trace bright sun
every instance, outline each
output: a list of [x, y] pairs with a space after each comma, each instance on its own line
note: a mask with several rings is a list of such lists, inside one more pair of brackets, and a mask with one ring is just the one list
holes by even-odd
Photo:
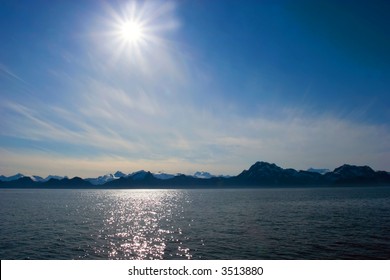
[[[167, 41], [161, 37], [168, 31], [176, 29], [177, 23], [173, 14], [174, 6], [171, 1], [139, 1], [131, 0], [126, 4], [115, 6], [107, 5], [107, 15], [105, 25], [108, 28], [101, 33], [106, 35], [107, 41], [113, 48], [113, 57], [118, 60], [120, 55], [128, 55], [130, 60], [140, 62], [146, 60], [152, 49], [156, 52], [165, 50]], [[115, 1], [106, 1], [110, 3]]]
[[139, 23], [135, 22], [126, 22], [122, 24], [120, 31], [121, 31], [121, 35], [124, 40], [128, 42], [135, 43], [141, 40], [144, 34], [143, 35], [143, 30], [141, 25]]

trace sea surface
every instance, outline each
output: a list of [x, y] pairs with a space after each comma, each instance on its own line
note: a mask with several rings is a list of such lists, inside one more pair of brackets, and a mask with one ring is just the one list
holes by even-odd
[[0, 259], [7, 259], [390, 259], [390, 187], [359, 187], [333, 188], [296, 188], [205, 190], [74, 190], [0, 189]]

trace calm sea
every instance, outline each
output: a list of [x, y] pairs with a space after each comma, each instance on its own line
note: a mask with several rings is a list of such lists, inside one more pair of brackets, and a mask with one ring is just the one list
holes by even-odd
[[7, 259], [390, 259], [390, 187], [342, 188], [247, 189], [213, 190], [0, 190], [0, 259]]

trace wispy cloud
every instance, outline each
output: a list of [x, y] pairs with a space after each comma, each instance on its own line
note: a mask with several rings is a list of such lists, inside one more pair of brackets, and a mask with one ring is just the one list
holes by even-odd
[[[2, 130], [2, 134], [36, 141], [44, 147], [48, 142], [57, 142], [60, 148], [49, 152], [26, 151], [8, 150], [9, 157], [2, 157], [2, 166], [14, 161], [29, 162], [33, 158], [42, 163], [39, 168], [50, 167], [50, 162], [57, 158], [64, 162], [79, 162], [75, 171], [67, 170], [75, 175], [94, 174], [98, 172], [108, 172], [114, 167], [121, 169], [127, 168], [136, 169], [166, 170], [172, 172], [192, 172], [198, 169], [207, 169], [213, 172], [236, 174], [257, 160], [264, 160], [277, 163], [283, 166], [305, 169], [311, 166], [333, 168], [345, 163], [360, 164], [368, 164], [377, 169], [388, 169], [390, 154], [390, 134], [388, 126], [353, 122], [325, 115], [309, 119], [303, 115], [296, 114], [277, 119], [268, 118], [264, 116], [244, 117], [228, 111], [212, 112], [200, 109], [189, 104], [178, 106], [170, 106], [168, 110], [158, 113], [161, 108], [157, 107], [150, 118], [151, 111], [133, 107], [133, 104], [123, 92], [100, 85], [101, 91], [114, 98], [85, 99], [82, 106], [73, 111], [67, 109], [48, 106], [39, 109], [31, 109], [19, 104], [7, 103], [1, 107], [14, 115], [14, 121], [5, 125]], [[76, 147], [84, 147], [90, 151], [88, 155], [70, 156], [61, 149], [61, 145], [72, 145]]]
[[[206, 58], [197, 60], [190, 47], [177, 44], [163, 36], [178, 29], [180, 24], [175, 15], [175, 4], [148, 1], [143, 8], [150, 28], [147, 39], [142, 46], [128, 46], [118, 35], [118, 24], [127, 18], [107, 3], [100, 17], [84, 19], [83, 34], [78, 34], [79, 41], [70, 46], [51, 45], [49, 52], [56, 59], [44, 61], [37, 69], [30, 65], [30, 76], [22, 77], [5, 65], [0, 64], [0, 79], [13, 82], [1, 87], [0, 120], [0, 173], [9, 174], [20, 172], [45, 176], [50, 173], [73, 176], [93, 176], [118, 169], [128, 172], [140, 169], [158, 171], [190, 173], [200, 169], [219, 174], [236, 174], [258, 160], [274, 162], [282, 166], [303, 169], [310, 167], [334, 168], [344, 163], [367, 164], [377, 169], [390, 169], [390, 128], [388, 124], [361, 122], [365, 114], [361, 106], [352, 112], [349, 106], [343, 114], [322, 110], [316, 113], [297, 103], [282, 103], [274, 104], [267, 99], [272, 93], [264, 93], [269, 89], [260, 85], [266, 79], [259, 74], [249, 79], [249, 85], [242, 85], [242, 92], [251, 92], [252, 98], [247, 94], [239, 95], [240, 86], [234, 81], [228, 81], [229, 72], [216, 65], [210, 66]], [[301, 99], [306, 104], [311, 104], [306, 95], [314, 96], [314, 88]], [[135, 7], [122, 7], [122, 14]], [[252, 100], [254, 104], [249, 113], [247, 106]], [[31, 75], [35, 70], [40, 75]], [[244, 102], [233, 102], [246, 98]]]
[[[104, 61], [89, 63], [105, 70], [101, 79], [93, 78], [86, 73], [51, 72], [59, 84], [72, 84], [71, 88], [59, 89], [56, 93], [59, 99], [49, 102], [38, 95], [27, 100], [4, 97], [0, 110], [3, 119], [0, 124], [0, 136], [34, 142], [34, 148], [19, 147], [20, 149], [4, 146], [0, 163], [4, 172], [18, 172], [17, 161], [22, 167], [33, 160], [38, 163], [24, 169], [29, 172], [43, 175], [54, 172], [52, 163], [56, 159], [62, 162], [57, 170], [76, 175], [104, 173], [114, 169], [147, 169], [189, 173], [203, 168], [215, 173], [236, 174], [257, 160], [264, 160], [277, 163], [285, 167], [303, 168], [316, 167], [334, 168], [344, 163], [368, 164], [377, 169], [390, 169], [390, 130], [388, 126], [353, 121], [334, 114], [308, 115], [303, 108], [280, 108], [271, 115], [267, 115], [268, 110], [261, 110], [256, 114], [241, 114], [242, 108], [233, 106], [223, 99], [213, 97], [212, 106], [206, 98], [203, 104], [195, 101], [183, 91], [184, 85], [191, 86], [190, 82], [173, 86], [169, 84], [169, 79], [177, 74], [168, 67], [154, 79], [150, 76], [141, 74], [134, 78], [133, 74], [116, 76], [118, 69], [112, 68], [112, 73], [106, 72], [109, 66], [103, 67]], [[171, 63], [177, 69], [186, 68], [172, 57]], [[168, 84], [161, 82], [165, 77]]]
[[112, 155], [101, 156], [73, 157], [61, 154], [57, 154], [50, 151], [43, 151], [19, 149], [7, 149], [1, 148], [0, 152], [2, 155], [0, 162], [0, 169], [2, 173], [8, 175], [15, 174], [15, 170], [26, 175], [37, 175], [46, 176], [51, 174], [71, 176], [93, 177], [120, 170], [126, 173], [130, 173], [142, 169], [146, 169], [155, 172], [160, 171], [174, 173], [180, 172], [191, 173], [195, 170], [212, 170], [213, 165], [205, 163], [198, 163], [178, 158], [164, 158], [164, 160], [138, 159], [131, 159], [124, 157]]
[[13, 72], [7, 67], [3, 64], [0, 63], [0, 73], [4, 74], [5, 75], [10, 78], [14, 79], [25, 84], [29, 84], [26, 81], [19, 76], [17, 75]]

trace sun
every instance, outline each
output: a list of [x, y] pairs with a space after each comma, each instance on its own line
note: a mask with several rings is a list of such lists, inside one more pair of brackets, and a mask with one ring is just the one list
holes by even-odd
[[[165, 37], [168, 33], [178, 28], [179, 24], [174, 15], [175, 5], [170, 1], [151, 0], [143, 1], [130, 0], [125, 3], [117, 5], [113, 5], [108, 3], [103, 5], [106, 9], [106, 16], [102, 18], [103, 22], [98, 24], [99, 28], [101, 27], [101, 31], [95, 32], [102, 35], [96, 37], [103, 40], [98, 42], [106, 46], [105, 50], [111, 52], [113, 61], [117, 61], [123, 58], [132, 63], [137, 63], [145, 68], [146, 61], [152, 57], [158, 57], [162, 59], [166, 55], [165, 53], [171, 45], [171, 41]], [[106, 1], [110, 3], [115, 1]]]
[[142, 40], [144, 33], [142, 26], [140, 23], [133, 21], [122, 22], [120, 29], [120, 33], [123, 40], [130, 43], [136, 43]]

